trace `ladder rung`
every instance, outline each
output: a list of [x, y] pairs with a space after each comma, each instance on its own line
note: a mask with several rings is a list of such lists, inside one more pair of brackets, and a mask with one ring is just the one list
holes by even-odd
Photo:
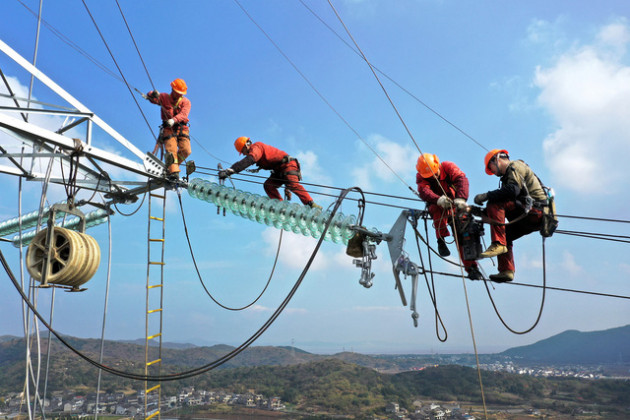
[[161, 386], [161, 384], [158, 384], [146, 390], [146, 393], [151, 392], [155, 390], [160, 388]]
[[150, 196], [151, 197], [153, 197], [163, 199], [165, 198], [164, 195], [160, 195], [151, 193]]
[[165, 265], [165, 263], [163, 262], [156, 262], [150, 261], [149, 264], [154, 265]]
[[163, 334], [161, 333], [160, 333], [150, 336], [147, 337], [147, 340], [150, 340], [154, 338], [159, 337]]
[[147, 417], [146, 418], [145, 420], [149, 420], [154, 417], [158, 415], [159, 413], [160, 415], [160, 411], [159, 410]]
[[149, 314], [162, 311], [162, 308], [157, 309], [149, 310], [147, 313]]
[[[146, 366], [150, 366], [157, 363], [161, 362], [161, 359], [157, 359], [155, 360], [154, 360], [150, 362], [146, 363]], [[147, 392], [150, 391], [149, 389]]]
[[154, 217], [156, 216], [150, 216], [149, 218], [153, 220], [162, 221], [164, 221], [164, 218]]
[[157, 284], [155, 285], [151, 285], [146, 288], [150, 289], [164, 286], [161, 284]]
[[163, 242], [166, 240], [162, 239], [151, 239], [150, 237], [149, 241], [154, 242]]

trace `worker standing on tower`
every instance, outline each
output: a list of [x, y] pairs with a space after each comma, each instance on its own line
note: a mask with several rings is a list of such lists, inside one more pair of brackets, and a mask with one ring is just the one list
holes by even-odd
[[160, 93], [155, 90], [148, 92], [145, 98], [149, 100], [150, 102], [161, 106], [161, 113], [162, 123], [160, 133], [153, 153], [155, 154], [162, 143], [164, 145], [165, 153], [165, 162], [169, 178], [174, 179], [178, 179], [180, 170], [179, 166], [191, 153], [189, 130], [189, 121], [188, 117], [191, 107], [190, 100], [183, 96], [187, 93], [187, 86], [183, 79], [178, 78], [171, 82], [172, 93]]
[[[491, 222], [491, 234], [492, 242], [486, 251], [481, 254], [482, 259], [497, 256], [499, 273], [489, 276], [490, 280], [498, 282], [513, 281], [515, 269], [513, 253], [513, 241], [525, 235], [541, 229], [543, 213], [542, 209], [547, 203], [547, 198], [539, 179], [529, 166], [521, 160], [511, 161], [507, 150], [501, 149], [494, 149], [487, 153], [484, 160], [485, 172], [489, 175], [495, 175], [500, 178], [501, 188], [476, 195], [473, 201], [478, 205], [482, 205], [487, 200], [486, 213]], [[505, 218], [512, 222], [505, 225]]]
[[[458, 211], [464, 211], [467, 207], [466, 202], [469, 192], [469, 182], [465, 174], [455, 163], [446, 161], [441, 163], [435, 154], [425, 153], [418, 158], [416, 168], [418, 172], [416, 176], [416, 181], [420, 198], [427, 203], [428, 210], [433, 220], [433, 224], [436, 231], [439, 254], [444, 257], [449, 256], [450, 252], [444, 239], [450, 235], [447, 225], [450, 224], [453, 230], [453, 207]], [[461, 259], [470, 280], [482, 280], [482, 276], [475, 261]], [[461, 245], [462, 241], [461, 236], [458, 236], [458, 251], [462, 257]]]
[[260, 169], [271, 170], [272, 172], [270, 176], [264, 183], [264, 189], [269, 198], [282, 200], [282, 196], [278, 193], [278, 187], [284, 184], [287, 189], [296, 194], [302, 203], [311, 207], [321, 209], [322, 207], [316, 204], [309, 194], [299, 182], [301, 179], [300, 165], [297, 159], [288, 155], [287, 153], [272, 146], [259, 142], [252, 143], [249, 137], [238, 137], [234, 143], [235, 148], [239, 154], [247, 155], [242, 159], [234, 164], [229, 168], [218, 172], [219, 179], [224, 179], [235, 173], [238, 173], [256, 163]]

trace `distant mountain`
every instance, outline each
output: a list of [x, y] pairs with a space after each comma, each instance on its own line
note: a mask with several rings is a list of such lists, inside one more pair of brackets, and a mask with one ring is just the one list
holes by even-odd
[[509, 349], [499, 354], [526, 361], [553, 364], [630, 364], [630, 325], [620, 327], [601, 331], [585, 332], [570, 330], [526, 346], [522, 346]]

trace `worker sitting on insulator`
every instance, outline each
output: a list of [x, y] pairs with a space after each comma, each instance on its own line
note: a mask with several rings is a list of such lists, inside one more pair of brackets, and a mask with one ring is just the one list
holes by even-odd
[[179, 166], [191, 153], [189, 130], [189, 120], [188, 116], [191, 106], [190, 100], [183, 96], [187, 93], [187, 86], [184, 80], [177, 78], [171, 83], [172, 93], [160, 93], [155, 90], [148, 92], [146, 97], [150, 102], [161, 106], [161, 113], [162, 123], [159, 136], [153, 153], [156, 154], [161, 144], [164, 144], [165, 154], [165, 162], [169, 178], [178, 179], [180, 170]]
[[[468, 208], [466, 202], [469, 192], [469, 182], [464, 172], [453, 162], [445, 161], [441, 163], [435, 154], [425, 153], [418, 158], [416, 168], [418, 172], [416, 176], [416, 181], [420, 198], [427, 203], [429, 212], [433, 220], [433, 225], [436, 231], [439, 254], [444, 257], [449, 256], [450, 252], [444, 239], [450, 235], [447, 225], [450, 224], [453, 230], [453, 207], [458, 211], [464, 211]], [[469, 279], [476, 280], [484, 279], [476, 262], [462, 259], [463, 264]], [[461, 232], [458, 232], [458, 252], [463, 256], [461, 247], [462, 241]]]
[[[515, 269], [513, 253], [513, 241], [525, 235], [541, 229], [542, 223], [542, 208], [546, 203], [546, 196], [538, 178], [529, 166], [521, 160], [511, 161], [507, 150], [501, 149], [494, 149], [487, 153], [484, 160], [485, 172], [489, 175], [495, 175], [500, 178], [500, 188], [476, 195], [474, 201], [478, 206], [488, 201], [485, 212], [491, 222], [491, 234], [492, 242], [486, 251], [481, 254], [482, 258], [498, 257], [498, 274], [490, 275], [490, 280], [498, 282], [513, 281]], [[505, 225], [505, 218], [511, 222]]]
[[247, 156], [234, 164], [229, 168], [218, 172], [219, 179], [224, 179], [235, 173], [238, 173], [256, 163], [260, 169], [271, 170], [272, 172], [270, 176], [264, 183], [264, 189], [269, 198], [282, 200], [282, 196], [278, 193], [278, 187], [284, 184], [288, 189], [297, 195], [303, 204], [318, 209], [322, 209], [322, 207], [316, 204], [308, 193], [300, 183], [301, 177], [300, 165], [297, 159], [288, 155], [287, 153], [272, 146], [259, 142], [252, 143], [249, 137], [238, 137], [233, 144], [238, 152]]

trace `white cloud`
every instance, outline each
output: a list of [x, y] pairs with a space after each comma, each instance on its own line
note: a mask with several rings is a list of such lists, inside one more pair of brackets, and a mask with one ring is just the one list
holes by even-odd
[[628, 27], [628, 23], [626, 19], [620, 19], [620, 21], [608, 25], [601, 30], [597, 36], [597, 40], [599, 44], [612, 48], [617, 54], [625, 54], [627, 46], [630, 41], [630, 30]]
[[541, 90], [538, 100], [556, 121], [558, 128], [547, 136], [543, 144], [549, 166], [555, 178], [553, 183], [578, 191], [588, 190], [592, 194], [616, 193], [627, 188], [628, 179], [625, 168], [625, 157], [630, 155], [630, 119], [627, 114], [630, 107], [630, 67], [623, 62], [626, 47], [630, 41], [629, 29], [626, 21], [614, 23], [602, 28], [594, 44], [574, 48], [562, 54], [552, 66], [547, 68], [537, 67], [534, 83]]
[[309, 150], [310, 151], [300, 151], [294, 156], [299, 160], [302, 174], [305, 180], [306, 180], [310, 183], [316, 183], [328, 185], [332, 182], [331, 178], [321, 166], [320, 166], [318, 157], [314, 152]]
[[355, 185], [365, 189], [371, 189], [374, 182], [379, 181], [390, 182], [394, 181], [398, 182], [398, 176], [404, 180], [415, 180], [415, 164], [419, 153], [409, 145], [403, 146], [380, 135], [376, 134], [368, 137], [366, 141], [378, 156], [375, 156], [373, 152], [366, 150], [366, 145], [360, 142], [359, 147], [365, 151], [363, 152], [372, 154], [372, 160], [363, 166], [355, 166], [351, 174], [353, 177]]
[[565, 272], [574, 276], [584, 273], [584, 268], [578, 264], [573, 254], [567, 251], [564, 251], [562, 260], [561, 265]]
[[[279, 259], [279, 263], [292, 268], [304, 268], [314, 249], [317, 243], [317, 239], [283, 231], [282, 241]], [[335, 270], [353, 269], [354, 267], [349, 256], [345, 254], [345, 245], [339, 244], [336, 252], [325, 251], [321, 247], [310, 268], [311, 271], [328, 270], [326, 271]], [[262, 233], [262, 239], [267, 245], [265, 248], [268, 255], [275, 255], [278, 246], [279, 234], [279, 230], [274, 228], [267, 228]]]
[[[279, 258], [279, 263], [292, 268], [304, 268], [314, 249], [317, 242], [314, 238], [283, 231], [282, 242]], [[263, 240], [267, 245], [268, 254], [273, 252], [274, 256], [278, 246], [279, 230], [274, 228], [267, 228], [262, 233]], [[328, 260], [320, 249], [310, 268], [312, 270], [323, 270], [328, 268]]]
[[352, 308], [352, 311], [365, 312], [397, 312], [405, 312], [409, 309], [401, 306], [394, 306], [396, 307], [390, 306], [356, 306]]

